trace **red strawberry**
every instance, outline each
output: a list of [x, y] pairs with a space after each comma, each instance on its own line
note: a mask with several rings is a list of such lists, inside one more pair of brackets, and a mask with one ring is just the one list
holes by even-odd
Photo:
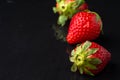
[[82, 11], [85, 10], [89, 9], [88, 8], [88, 4], [86, 2], [82, 4], [78, 9]]
[[[73, 15], [79, 11], [80, 11], [79, 6], [80, 6], [84, 3], [86, 2], [83, 0], [56, 0], [56, 6], [54, 7], [53, 8], [54, 13], [58, 13], [57, 12], [59, 13], [58, 24], [62, 26], [64, 26], [66, 21], [69, 19], [71, 19]], [[82, 10], [83, 10], [83, 9], [82, 8]]]
[[71, 68], [71, 71], [76, 72], [78, 69], [81, 74], [86, 74], [94, 76], [95, 75], [101, 72], [106, 66], [110, 60], [111, 59], [111, 55], [110, 52], [108, 52], [105, 48], [98, 44], [94, 42], [87, 41], [78, 46], [74, 49], [72, 50], [70, 58], [70, 61], [74, 63], [73, 64]]
[[76, 13], [72, 18], [69, 26], [68, 33], [66, 38], [67, 42], [71, 44], [75, 44], [81, 42], [83, 42], [87, 40], [92, 40], [96, 39], [99, 35], [102, 28], [102, 22], [99, 15], [97, 13], [90, 11], [83, 11]]

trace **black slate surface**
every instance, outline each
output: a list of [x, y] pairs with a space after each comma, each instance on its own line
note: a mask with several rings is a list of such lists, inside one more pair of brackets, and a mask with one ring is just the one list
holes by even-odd
[[66, 49], [70, 47], [69, 46], [68, 44], [58, 40], [55, 38], [53, 29], [51, 28], [54, 23], [56, 23], [57, 15], [53, 14], [52, 7], [55, 6], [55, 0], [39, 1], [41, 0], [16, 0], [18, 1], [12, 0], [1, 0], [0, 3], [0, 80], [110, 80], [119, 79], [120, 65], [120, 55], [119, 51], [120, 47], [119, 46], [120, 37], [119, 26], [120, 28], [119, 20], [120, 16], [119, 7], [119, 3], [112, 0], [98, 0], [94, 1], [88, 0], [87, 1], [89, 5], [89, 9], [98, 13], [99, 13], [103, 21], [103, 27], [104, 35], [100, 36], [95, 42], [96, 42], [103, 46], [111, 52], [112, 58], [110, 62], [106, 68], [98, 75], [94, 77], [87, 76], [83, 76], [77, 73], [72, 73], [70, 70], [71, 64], [69, 61], [69, 56], [66, 51]]

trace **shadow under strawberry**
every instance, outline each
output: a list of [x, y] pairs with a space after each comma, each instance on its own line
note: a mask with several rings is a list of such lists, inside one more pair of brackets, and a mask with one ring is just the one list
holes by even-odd
[[56, 39], [62, 41], [62, 42], [66, 42], [66, 36], [68, 32], [68, 28], [70, 20], [68, 20], [64, 26], [61, 26], [56, 23], [52, 25], [52, 30], [53, 28], [54, 35]]

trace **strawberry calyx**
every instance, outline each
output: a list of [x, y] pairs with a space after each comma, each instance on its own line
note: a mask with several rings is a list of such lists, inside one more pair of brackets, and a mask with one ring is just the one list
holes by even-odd
[[69, 19], [71, 19], [74, 14], [79, 11], [78, 8], [78, 7], [86, 1], [82, 0], [56, 0], [56, 6], [54, 7], [53, 8], [54, 13], [58, 13], [57, 12], [59, 13], [58, 22], [59, 25], [64, 26], [66, 21]]
[[102, 61], [98, 58], [92, 58], [90, 57], [91, 55], [96, 53], [98, 50], [98, 48], [91, 48], [89, 47], [93, 44], [89, 41], [86, 41], [86, 42], [82, 44], [77, 46], [76, 48], [72, 50], [70, 58], [70, 60], [73, 64], [71, 68], [72, 73], [73, 72], [76, 72], [78, 69], [80, 73], [81, 74], [85, 73], [90, 75], [93, 76], [95, 75], [89, 70], [96, 70], [97, 69], [97, 65], [100, 64], [101, 64]]

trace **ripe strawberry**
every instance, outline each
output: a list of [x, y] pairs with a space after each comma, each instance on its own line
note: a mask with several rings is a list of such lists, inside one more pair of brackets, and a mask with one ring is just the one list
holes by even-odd
[[74, 49], [73, 49], [71, 53], [70, 60], [73, 64], [71, 68], [71, 71], [76, 72], [78, 68], [78, 71], [79, 69], [80, 74], [86, 74], [94, 76], [95, 75], [101, 72], [106, 66], [110, 60], [111, 59], [111, 55], [110, 52], [108, 52], [105, 48], [98, 44], [94, 42], [87, 41], [78, 46]]
[[[71, 19], [74, 14], [81, 10], [80, 8], [79, 10], [79, 6], [80, 6], [86, 2], [83, 0], [56, 0], [56, 6], [54, 7], [53, 8], [54, 13], [58, 13], [57, 12], [59, 13], [58, 24], [62, 26], [64, 26], [66, 21], [69, 19]], [[82, 11], [84, 8], [83, 6]], [[86, 9], [86, 8], [85, 7], [85, 9]]]
[[81, 42], [83, 42], [87, 40], [92, 40], [96, 39], [99, 35], [102, 28], [102, 22], [100, 17], [97, 13], [90, 11], [83, 11], [76, 13], [72, 18], [69, 26], [68, 33], [66, 39], [69, 44], [75, 44]]
[[84, 3], [80, 6], [79, 7], [78, 9], [82, 11], [85, 10], [89, 9], [88, 8], [88, 4], [86, 2]]

